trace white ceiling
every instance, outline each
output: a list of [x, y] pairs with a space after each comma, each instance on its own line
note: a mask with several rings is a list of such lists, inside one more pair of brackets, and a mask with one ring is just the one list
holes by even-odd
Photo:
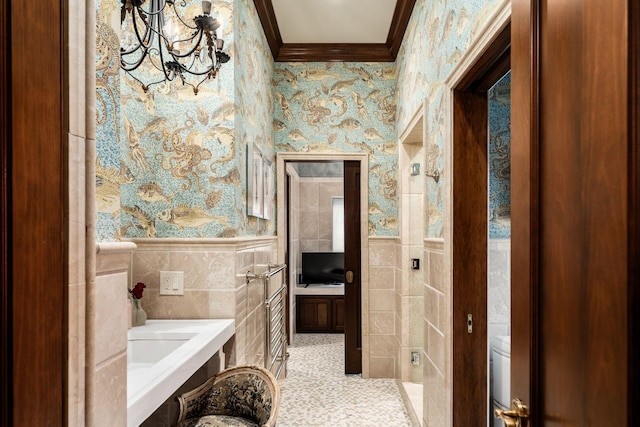
[[391, 22], [396, 5], [396, 0], [272, 0], [273, 7], [283, 43], [386, 43]]

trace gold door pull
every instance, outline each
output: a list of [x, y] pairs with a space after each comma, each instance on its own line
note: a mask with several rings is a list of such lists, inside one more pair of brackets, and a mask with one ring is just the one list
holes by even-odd
[[352, 283], [353, 281], [353, 275], [354, 277], [353, 271], [347, 271], [346, 274], [346, 282], [348, 283]]
[[529, 415], [528, 408], [520, 399], [513, 399], [511, 409], [504, 410], [500, 409], [495, 409], [495, 416], [500, 419], [504, 421], [506, 427], [524, 427], [527, 425], [528, 415]]

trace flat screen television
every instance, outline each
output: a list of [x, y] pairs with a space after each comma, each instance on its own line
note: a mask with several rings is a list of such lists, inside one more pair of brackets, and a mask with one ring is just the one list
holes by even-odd
[[344, 283], [344, 252], [302, 252], [302, 272], [299, 279], [300, 284], [306, 284]]

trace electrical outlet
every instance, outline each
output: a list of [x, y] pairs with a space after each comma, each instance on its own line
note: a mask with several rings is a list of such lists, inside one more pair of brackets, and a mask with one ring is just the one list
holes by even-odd
[[420, 357], [419, 352], [415, 351], [412, 351], [411, 354], [411, 364], [414, 365], [419, 365], [420, 363]]
[[160, 295], [184, 295], [184, 272], [180, 271], [160, 271]]

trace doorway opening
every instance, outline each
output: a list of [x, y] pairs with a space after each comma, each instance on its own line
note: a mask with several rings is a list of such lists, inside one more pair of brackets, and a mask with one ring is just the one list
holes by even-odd
[[[367, 314], [362, 312], [362, 296], [368, 288], [368, 280], [364, 266], [367, 262], [367, 223], [362, 221], [362, 212], [367, 212], [367, 162], [366, 155], [339, 154], [311, 155], [303, 153], [278, 153], [278, 189], [277, 204], [278, 226], [278, 259], [289, 265], [288, 328], [290, 341], [296, 332], [322, 332], [345, 333], [345, 374], [363, 374], [363, 348], [362, 324], [367, 321]], [[332, 231], [340, 226], [332, 222], [344, 222], [343, 232], [333, 236]], [[338, 280], [339, 270], [343, 271], [342, 280]]]
[[[511, 55], [511, 31], [509, 15], [505, 15], [502, 25], [494, 27], [493, 36], [487, 36], [485, 49], [471, 50], [467, 61], [462, 61], [450, 85], [453, 118], [450, 162], [452, 174], [451, 191], [451, 226], [453, 371], [453, 395], [452, 426], [478, 425], [478, 420], [484, 420], [482, 424], [495, 425], [489, 415], [490, 387], [489, 340], [492, 334], [501, 337], [508, 336], [509, 327], [503, 319], [495, 320], [488, 310], [488, 282], [491, 272], [489, 268], [490, 222], [492, 229], [498, 229], [509, 222], [509, 210], [500, 197], [490, 194], [490, 160], [489, 150], [490, 130], [490, 92], [493, 88], [493, 97], [506, 105], [510, 103], [509, 92], [496, 93], [497, 83], [509, 72]], [[498, 162], [499, 153], [494, 156], [503, 173], [509, 168], [507, 157]], [[508, 264], [508, 258], [505, 263], [495, 262], [490, 265], [492, 269], [499, 263], [501, 275]], [[495, 185], [503, 185], [509, 178], [504, 178]], [[508, 310], [500, 303], [500, 314]], [[501, 242], [500, 248], [509, 247], [509, 243]], [[508, 251], [501, 256], [509, 258]]]

